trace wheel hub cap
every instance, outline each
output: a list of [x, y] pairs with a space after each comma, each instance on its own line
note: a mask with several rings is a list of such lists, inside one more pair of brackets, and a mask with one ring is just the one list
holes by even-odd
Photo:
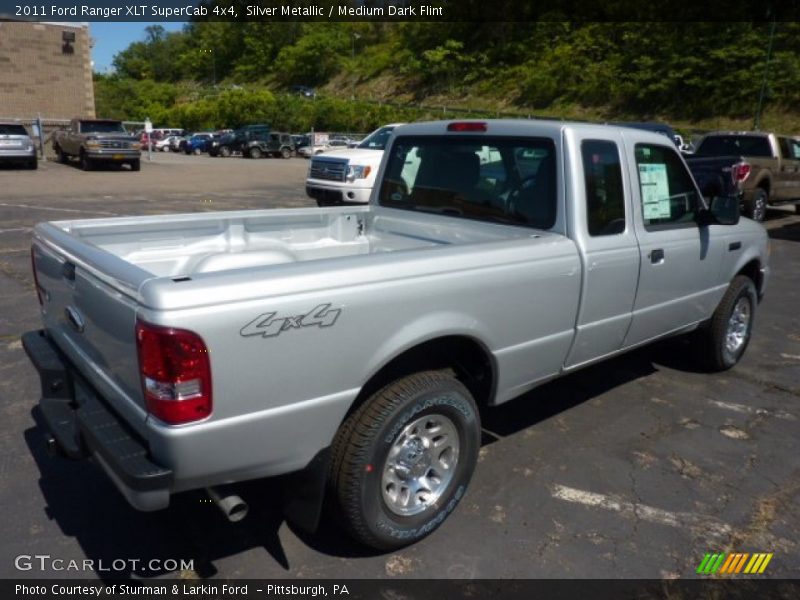
[[726, 334], [725, 343], [726, 350], [732, 355], [736, 354], [742, 347], [747, 339], [751, 314], [750, 305], [746, 298], [740, 298], [735, 305], [728, 323]]
[[459, 435], [454, 423], [447, 417], [440, 415], [427, 415], [410, 422], [396, 438], [389, 451], [382, 472], [382, 494], [384, 501], [391, 512], [403, 516], [409, 516], [419, 514], [437, 502], [446, 491], [453, 477], [458, 460], [459, 446]]

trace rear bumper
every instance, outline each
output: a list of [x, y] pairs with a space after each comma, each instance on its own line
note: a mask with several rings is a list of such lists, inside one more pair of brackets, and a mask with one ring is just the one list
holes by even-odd
[[158, 510], [168, 507], [173, 475], [172, 471], [151, 460], [147, 444], [130, 429], [103, 401], [92, 388], [68, 363], [42, 330], [27, 332], [22, 337], [23, 348], [40, 376], [42, 395], [38, 404], [44, 423], [48, 447], [69, 458], [77, 460], [91, 458], [96, 460], [123, 495], [134, 508], [144, 511]]
[[6, 161], [10, 162], [15, 161], [28, 161], [37, 158], [37, 153], [35, 147], [30, 148], [32, 149], [26, 149], [18, 148], [12, 149], [6, 148], [0, 149], [0, 161]]

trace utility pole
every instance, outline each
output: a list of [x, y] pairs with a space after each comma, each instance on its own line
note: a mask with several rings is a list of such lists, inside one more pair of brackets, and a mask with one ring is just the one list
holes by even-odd
[[761, 116], [764, 98], [767, 89], [768, 77], [770, 63], [774, 36], [776, 25], [774, 18], [771, 24], [768, 45], [767, 55], [764, 70], [764, 74], [760, 93], [754, 123], [754, 129], [759, 131], [760, 127]]
[[353, 74], [353, 78], [351, 88], [351, 100], [355, 100], [355, 74], [356, 76], [355, 69], [355, 45], [356, 39], [362, 37], [357, 33], [352, 31], [352, 56]]

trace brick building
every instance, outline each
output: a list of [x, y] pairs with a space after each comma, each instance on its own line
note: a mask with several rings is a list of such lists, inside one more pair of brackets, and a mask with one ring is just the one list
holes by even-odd
[[76, 116], [95, 117], [95, 108], [89, 28], [87, 23], [41, 23], [6, 20], [0, 19], [0, 118], [34, 119], [39, 115], [45, 120], [68, 119]]

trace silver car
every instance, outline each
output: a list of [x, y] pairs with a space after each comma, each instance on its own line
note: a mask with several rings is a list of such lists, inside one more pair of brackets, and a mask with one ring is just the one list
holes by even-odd
[[15, 122], [0, 122], [0, 163], [5, 163], [9, 162], [21, 164], [30, 169], [37, 169], [38, 165], [37, 152], [33, 141], [27, 132], [24, 126]]

